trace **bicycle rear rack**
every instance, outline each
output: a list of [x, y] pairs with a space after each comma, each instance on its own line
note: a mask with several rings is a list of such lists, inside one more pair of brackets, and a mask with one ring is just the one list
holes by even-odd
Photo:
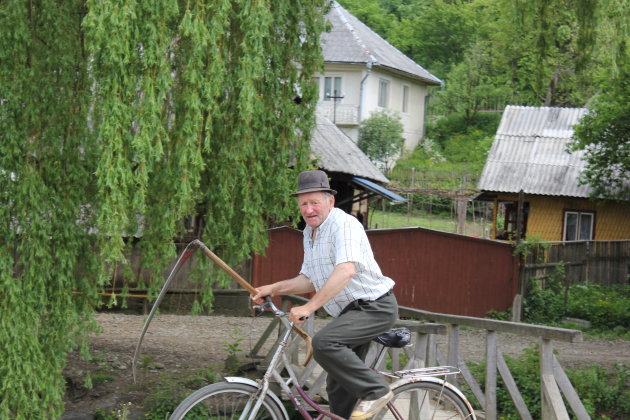
[[381, 372], [381, 373], [393, 378], [411, 378], [428, 377], [432, 377], [449, 375], [460, 374], [460, 369], [450, 366], [439, 366], [437, 367], [432, 367], [402, 370], [391, 373], [387, 373]]

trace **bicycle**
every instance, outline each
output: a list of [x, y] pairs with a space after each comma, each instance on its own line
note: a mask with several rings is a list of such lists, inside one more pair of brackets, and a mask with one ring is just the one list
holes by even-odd
[[[285, 420], [291, 419], [281, 400], [270, 388], [271, 380], [275, 380], [292, 404], [305, 420], [319, 420], [326, 417], [336, 420], [344, 420], [313, 401], [298, 382], [297, 377], [285, 353], [293, 332], [293, 324], [287, 319], [287, 314], [277, 308], [269, 298], [263, 306], [271, 310], [282, 322], [285, 328], [283, 336], [262, 378], [258, 382], [251, 379], [238, 377], [226, 377], [224, 382], [208, 385], [194, 392], [181, 402], [171, 415], [170, 420], [176, 420], [197, 418], [253, 420], [258, 419]], [[391, 388], [395, 397], [372, 419], [420, 420], [431, 419], [476, 419], [472, 406], [461, 391], [448, 382], [437, 377], [458, 374], [460, 369], [448, 366], [412, 369], [393, 372], [379, 372], [392, 381]], [[388, 347], [401, 348], [409, 345], [410, 337], [409, 329], [399, 328], [381, 335], [375, 339], [382, 347], [372, 366], [378, 366], [385, 356]], [[281, 374], [282, 369], [288, 374], [288, 379], [283, 378]], [[308, 407], [318, 415], [315, 417], [311, 416]]]
[[[285, 330], [262, 378], [258, 382], [248, 378], [226, 377], [224, 382], [208, 385], [194, 392], [181, 402], [171, 415], [169, 420], [195, 419], [232, 420], [290, 420], [289, 415], [281, 399], [270, 388], [272, 378], [279, 385], [281, 390], [305, 420], [320, 420], [325, 417], [335, 420], [344, 420], [313, 401], [300, 384], [285, 352], [291, 339], [297, 335], [306, 342], [307, 350], [304, 366], [312, 355], [311, 337], [287, 319], [288, 314], [278, 309], [270, 298], [266, 298], [261, 310], [269, 309], [281, 322]], [[476, 419], [473, 408], [462, 392], [448, 381], [438, 378], [459, 374], [459, 369], [448, 366], [410, 369], [393, 372], [378, 371], [390, 381], [394, 397], [383, 409], [374, 415], [373, 420], [397, 420]], [[145, 322], [132, 359], [132, 368], [134, 383], [136, 378], [136, 363], [143, 338], [173, 278], [196, 248], [200, 249], [239, 284], [255, 295], [255, 289], [211, 251], [200, 240], [194, 240], [186, 246], [168, 276]], [[398, 328], [381, 335], [374, 340], [381, 345], [380, 352], [372, 364], [372, 369], [380, 365], [386, 355], [387, 348], [401, 348], [410, 344], [410, 334], [407, 328]], [[282, 369], [288, 374], [288, 379], [284, 379], [281, 374]], [[310, 412], [318, 413], [312, 418]]]

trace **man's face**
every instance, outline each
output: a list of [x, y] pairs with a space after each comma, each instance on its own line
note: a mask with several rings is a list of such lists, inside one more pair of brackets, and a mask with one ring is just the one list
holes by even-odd
[[301, 214], [307, 225], [312, 228], [316, 228], [323, 223], [334, 206], [334, 196], [322, 192], [318, 191], [314, 192], [300, 194], [297, 198], [301, 213]]

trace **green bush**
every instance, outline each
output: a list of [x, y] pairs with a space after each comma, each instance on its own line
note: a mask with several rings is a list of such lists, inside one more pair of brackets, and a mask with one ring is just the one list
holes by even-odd
[[578, 284], [572, 286], [569, 291], [569, 296], [567, 308], [567, 315], [573, 317], [589, 320], [595, 329], [612, 329], [620, 327], [626, 330], [630, 329], [630, 285], [604, 286], [597, 284]]
[[[541, 412], [540, 393], [540, 375], [538, 346], [524, 349], [523, 354], [518, 358], [513, 358], [505, 356], [506, 361], [528, 409], [534, 418], [537, 418], [536, 414]], [[520, 418], [517, 411], [512, 402], [506, 387], [499, 374], [497, 378], [497, 409], [501, 419], [515, 420]], [[470, 370], [483, 388], [485, 384], [486, 368], [486, 363], [482, 362], [470, 366]], [[471, 398], [472, 392], [466, 391], [467, 397]]]
[[144, 401], [146, 409], [145, 418], [151, 420], [161, 420], [167, 418], [185, 397], [185, 395], [181, 392], [176, 391], [171, 387], [165, 387], [160, 388], [154, 393], [148, 396]]
[[[630, 390], [627, 385], [630, 375], [630, 370], [627, 366], [619, 365], [609, 370], [595, 364], [589, 367], [575, 370], [566, 369], [567, 375], [591, 418], [617, 419], [630, 417]], [[541, 409], [540, 364], [538, 345], [524, 349], [522, 356], [514, 358], [505, 355], [506, 362], [528, 409], [534, 418], [540, 418]], [[497, 409], [501, 419], [520, 419], [518, 413], [500, 376], [497, 380]], [[482, 386], [485, 382], [485, 362], [469, 365], [471, 371]], [[473, 399], [471, 391], [466, 391], [467, 397]]]
[[480, 137], [495, 136], [501, 117], [501, 113], [477, 113], [469, 125], [467, 123], [464, 114], [460, 113], [453, 113], [438, 119], [434, 122], [427, 124], [427, 135], [439, 143], [443, 145], [447, 139], [458, 135], [476, 133]]
[[386, 110], [380, 111], [373, 111], [368, 118], [363, 121], [359, 129], [359, 137], [357, 145], [368, 157], [371, 161], [378, 161], [385, 162], [392, 157], [398, 154], [402, 149], [404, 141], [403, 133], [404, 129], [400, 115]]
[[626, 366], [619, 364], [610, 371], [598, 365], [592, 365], [587, 369], [571, 370], [567, 370], [567, 374], [591, 417], [608, 418], [612, 419], [621, 418], [628, 418], [630, 415], [630, 388], [627, 386], [630, 379], [630, 369]]
[[564, 302], [564, 290], [563, 283], [565, 275], [564, 264], [559, 263], [553, 273], [543, 281], [535, 278], [530, 279], [527, 285], [527, 291], [523, 303], [523, 321], [535, 324], [546, 324], [560, 322], [565, 313]]

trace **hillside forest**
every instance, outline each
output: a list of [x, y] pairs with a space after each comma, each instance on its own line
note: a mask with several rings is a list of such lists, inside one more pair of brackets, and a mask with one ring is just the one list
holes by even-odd
[[[626, 0], [467, 0], [340, 0], [341, 4], [380, 35], [420, 65], [444, 81], [444, 86], [431, 89], [427, 135], [419, 148], [398, 162], [390, 178], [394, 181], [406, 177], [409, 169], [467, 172], [473, 180], [480, 174], [503, 108], [507, 105], [568, 107], [588, 107], [617, 120], [618, 136], [603, 152], [604, 161], [593, 158], [594, 177], [588, 180], [597, 187], [597, 174], [612, 162], [622, 161], [622, 170], [628, 171], [628, 105], [629, 99], [627, 47], [630, 33], [628, 27], [630, 6]], [[583, 148], [593, 141], [583, 136], [576, 141], [576, 147]], [[619, 104], [614, 110], [602, 109], [602, 102]]]

